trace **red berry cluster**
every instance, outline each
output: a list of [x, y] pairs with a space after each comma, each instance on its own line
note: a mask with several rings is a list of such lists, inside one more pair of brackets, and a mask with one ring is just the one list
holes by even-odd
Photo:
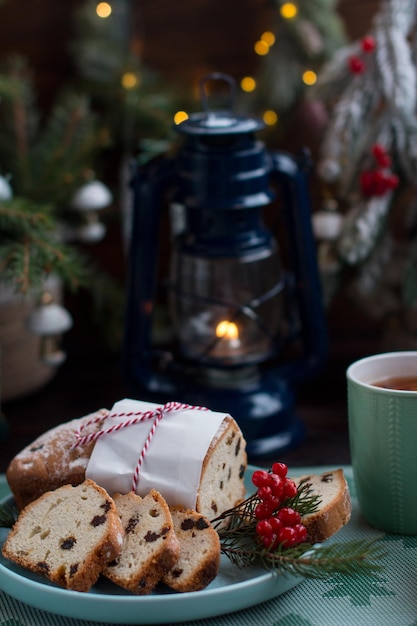
[[398, 177], [389, 170], [391, 163], [391, 158], [382, 145], [376, 143], [372, 148], [372, 153], [376, 162], [376, 168], [365, 170], [361, 173], [360, 182], [362, 193], [365, 197], [382, 196], [388, 192], [393, 190], [397, 187], [399, 182]]
[[375, 49], [376, 45], [376, 42], [373, 36], [369, 35], [362, 37], [361, 43], [361, 47], [363, 51], [367, 53], [371, 52]]
[[[366, 70], [366, 65], [363, 59], [359, 56], [355, 55], [351, 55], [348, 60], [349, 67], [350, 71], [354, 74], [361, 74]], [[375, 39], [369, 35], [362, 38], [361, 43], [361, 47], [363, 52], [368, 54], [374, 50], [376, 46]]]
[[354, 74], [361, 74], [365, 71], [366, 67], [364, 61], [359, 56], [353, 55], [349, 57], [348, 62], [350, 71]]
[[255, 515], [258, 520], [256, 527], [256, 532], [263, 547], [269, 550], [274, 550], [281, 544], [285, 547], [292, 547], [306, 540], [307, 533], [306, 529], [301, 523], [301, 517], [298, 511], [288, 506], [283, 506], [286, 500], [293, 497], [297, 494], [297, 487], [293, 480], [287, 477], [288, 467], [283, 463], [274, 463], [270, 472], [263, 470], [256, 470], [252, 476], [252, 482], [257, 488], [256, 494], [260, 501], [255, 508]]

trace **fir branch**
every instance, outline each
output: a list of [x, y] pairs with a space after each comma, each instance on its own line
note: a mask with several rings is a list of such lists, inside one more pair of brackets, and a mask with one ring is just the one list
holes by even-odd
[[322, 578], [339, 573], [344, 575], [367, 574], [372, 574], [380, 570], [381, 566], [376, 563], [383, 555], [383, 551], [377, 540], [364, 541], [356, 540], [347, 542], [334, 543], [327, 545], [311, 546], [307, 544], [301, 545], [291, 549], [279, 549], [273, 553], [266, 552], [260, 556], [260, 560], [265, 568], [284, 573], [311, 578]]
[[33, 90], [26, 61], [19, 57], [13, 57], [7, 61], [2, 69], [4, 73], [0, 82], [0, 114], [1, 118], [0, 133], [0, 149], [2, 168], [12, 176], [14, 191], [18, 193], [29, 186], [32, 179], [31, 162], [30, 154], [32, 143], [36, 135], [39, 123], [39, 115], [35, 108]]
[[0, 268], [2, 281], [14, 288], [15, 292], [25, 294], [39, 289], [50, 272], [54, 273], [73, 289], [85, 283], [87, 277], [84, 260], [76, 248], [62, 243], [60, 239], [60, 224], [58, 220], [68, 221], [75, 212], [70, 210], [71, 200], [75, 192], [91, 174], [94, 167], [93, 162], [100, 149], [109, 144], [107, 131], [99, 128], [97, 120], [90, 107], [90, 98], [66, 89], [60, 96], [48, 115], [41, 115], [36, 105], [33, 87], [26, 61], [17, 57], [7, 60], [2, 66], [0, 76], [0, 159], [2, 170], [11, 182], [13, 200], [0, 203]]
[[[221, 551], [235, 565], [241, 568], [253, 565], [259, 565], [268, 570], [275, 571], [281, 574], [300, 575], [306, 577], [323, 577], [337, 573], [348, 575], [359, 573], [371, 574], [380, 568], [374, 561], [382, 555], [376, 542], [356, 541], [323, 545], [300, 544], [294, 547], [286, 547], [281, 543], [271, 551], [267, 549], [259, 542], [256, 527], [258, 520], [255, 514], [255, 509], [260, 500], [256, 493], [251, 495], [238, 505], [229, 509], [211, 521], [220, 538]], [[283, 507], [290, 507], [298, 511], [302, 517], [317, 511], [320, 505], [320, 497], [312, 492], [311, 486], [306, 480], [300, 482], [296, 495], [281, 502], [277, 510]]]
[[51, 239], [50, 233], [46, 232], [40, 237], [27, 236], [17, 241], [9, 240], [0, 244], [0, 272], [4, 283], [13, 287], [17, 293], [26, 294], [31, 290], [42, 288], [43, 282], [49, 274], [53, 273], [59, 276], [68, 287], [74, 290], [84, 283], [87, 275], [85, 270], [86, 264], [83, 258], [71, 247]]
[[298, 485], [297, 493], [294, 497], [286, 499], [283, 505], [284, 506], [292, 507], [300, 513], [301, 517], [314, 513], [319, 509], [321, 502], [320, 496], [313, 493], [308, 477], [300, 481]]
[[87, 98], [67, 92], [60, 97], [50, 115], [47, 122], [38, 134], [37, 141], [32, 150], [32, 168], [34, 173], [33, 184], [26, 192], [32, 199], [42, 202], [47, 198], [58, 210], [67, 205], [73, 193], [85, 180], [86, 172], [91, 171], [93, 158], [97, 152], [99, 147], [103, 148], [104, 144], [108, 142], [106, 133], [100, 132], [96, 119], [90, 110]]
[[255, 493], [236, 506], [226, 510], [219, 516], [211, 520], [211, 523], [215, 528], [223, 526], [225, 534], [226, 533], [240, 527], [246, 527], [250, 522], [255, 520], [254, 509], [259, 500]]
[[27, 234], [36, 232], [43, 233], [45, 230], [52, 231], [54, 227], [54, 221], [52, 215], [52, 208], [48, 205], [38, 205], [23, 198], [16, 198], [6, 202], [0, 203], [0, 226], [3, 240], [9, 237], [14, 238]]
[[11, 528], [17, 519], [18, 515], [18, 511], [15, 505], [8, 503], [0, 503], [0, 527], [7, 528]]
[[[237, 532], [247, 534], [254, 531], [257, 520], [254, 512], [256, 505], [261, 501], [256, 494], [253, 494], [239, 504], [225, 511], [221, 515], [210, 521], [215, 528], [219, 528], [219, 535], [225, 537], [230, 534], [234, 535]], [[281, 503], [279, 508], [286, 507], [291, 507], [295, 509], [303, 516], [313, 513], [318, 510], [320, 503], [320, 498], [317, 494], [313, 494], [311, 487], [307, 480], [301, 481], [298, 487], [297, 494], [293, 497], [286, 499]]]
[[339, 573], [346, 575], [353, 575], [358, 573], [371, 574], [382, 568], [375, 561], [384, 556], [376, 540], [368, 541], [356, 541], [333, 543], [326, 545], [313, 545], [304, 543], [292, 548], [285, 548], [281, 543], [272, 553], [265, 549], [256, 541], [256, 534], [252, 528], [252, 532], [247, 528], [245, 532], [241, 526], [239, 529], [218, 529], [221, 545], [221, 551], [236, 567], [243, 568], [252, 565], [258, 565], [269, 571], [275, 571], [281, 574], [299, 575], [306, 577], [319, 578]]
[[[225, 511], [211, 522], [219, 534], [222, 552], [235, 564], [241, 567], [259, 563], [266, 566], [269, 560], [266, 552], [257, 541], [256, 527], [258, 520], [255, 514], [255, 509], [260, 500], [256, 493], [255, 493], [236, 506]], [[284, 500], [278, 508], [291, 507], [297, 510], [303, 515], [315, 512], [320, 504], [319, 496], [312, 494], [311, 487], [308, 482], [302, 482], [295, 496]]]

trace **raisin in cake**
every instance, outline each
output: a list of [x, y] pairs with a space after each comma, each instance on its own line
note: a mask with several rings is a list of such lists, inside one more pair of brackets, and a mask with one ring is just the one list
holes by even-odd
[[158, 583], [166, 572], [170, 570], [179, 558], [179, 544], [174, 531], [172, 518], [167, 503], [157, 491], [153, 490], [143, 498], [134, 493], [124, 494], [115, 494], [114, 499], [125, 531], [122, 550], [119, 556], [107, 565], [103, 574], [118, 585], [136, 594], [142, 595], [150, 593]]
[[180, 547], [180, 556], [174, 567], [162, 578], [163, 582], [176, 591], [181, 592], [199, 591], [205, 588], [217, 575], [220, 563], [220, 543], [219, 536], [207, 518], [193, 510], [175, 506], [171, 511], [175, 531]]
[[247, 465], [246, 444], [241, 431], [234, 419], [229, 416], [224, 420], [211, 444], [203, 463], [197, 497], [195, 510], [210, 519], [214, 518], [224, 511], [238, 504], [244, 499], [246, 491], [244, 483], [244, 476]]
[[2, 551], [4, 556], [21, 566], [46, 577], [52, 582], [65, 588], [83, 592], [88, 591], [98, 578], [107, 563], [117, 557], [121, 551], [124, 531], [114, 503], [106, 491], [88, 480], [76, 487], [64, 486], [52, 492], [48, 492], [30, 504], [22, 511], [7, 538]]
[[338, 469], [325, 472], [320, 475], [309, 475], [296, 479], [299, 486], [304, 484], [309, 486], [311, 494], [319, 497], [320, 501], [320, 505], [317, 511], [303, 517], [302, 522], [307, 530], [307, 540], [311, 543], [321, 542], [333, 535], [343, 526], [348, 523], [351, 515], [351, 500], [348, 485], [342, 469]]

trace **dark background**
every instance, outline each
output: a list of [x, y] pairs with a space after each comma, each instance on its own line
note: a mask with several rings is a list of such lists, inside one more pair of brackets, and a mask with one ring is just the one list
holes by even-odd
[[[269, 12], [268, 3], [261, 0], [228, 0], [222, 3], [215, 0], [143, 0], [135, 3], [135, 18], [141, 35], [143, 60], [152, 67], [184, 84], [192, 85], [196, 78], [208, 71], [222, 71], [235, 75], [255, 71], [257, 61], [251, 50], [251, 42], [268, 26]], [[91, 320], [89, 300], [82, 296], [72, 296], [69, 303], [76, 322], [73, 329], [65, 336], [65, 348], [69, 356], [52, 381], [40, 390], [28, 396], [3, 403], [2, 410], [7, 420], [9, 432], [0, 442], [0, 471], [4, 471], [11, 457], [36, 436], [54, 425], [102, 407], [110, 408], [115, 401], [130, 394], [121, 372], [119, 355], [109, 350], [101, 334]], [[353, 315], [343, 298], [335, 301], [328, 312], [330, 343], [329, 362], [318, 378], [298, 390], [298, 410], [306, 426], [305, 442], [294, 450], [284, 454], [282, 460], [292, 465], [339, 464], [349, 463], [346, 411], [345, 369], [350, 362], [378, 349], [381, 328], [358, 312]], [[0, 40], [0, 58], [16, 50], [28, 57], [34, 69], [41, 105], [47, 109], [58, 89], [75, 72], [66, 46], [71, 36], [71, 12], [80, 4], [75, 0], [60, 2], [53, 0], [10, 0], [1, 7]], [[365, 34], [379, 3], [374, 0], [341, 0], [339, 7], [348, 35], [357, 39]], [[99, 263], [123, 281], [126, 267], [118, 227], [108, 233], [106, 239], [95, 247], [93, 253]], [[288, 129], [282, 148], [294, 150], [306, 144], [316, 150], [314, 128], [301, 124]]]

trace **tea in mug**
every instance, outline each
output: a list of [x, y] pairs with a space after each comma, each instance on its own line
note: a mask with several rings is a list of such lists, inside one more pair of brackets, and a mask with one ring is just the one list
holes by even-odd
[[377, 381], [372, 383], [373, 386], [394, 390], [417, 391], [417, 376], [416, 375], [412, 376], [408, 376], [388, 377], [382, 380]]

